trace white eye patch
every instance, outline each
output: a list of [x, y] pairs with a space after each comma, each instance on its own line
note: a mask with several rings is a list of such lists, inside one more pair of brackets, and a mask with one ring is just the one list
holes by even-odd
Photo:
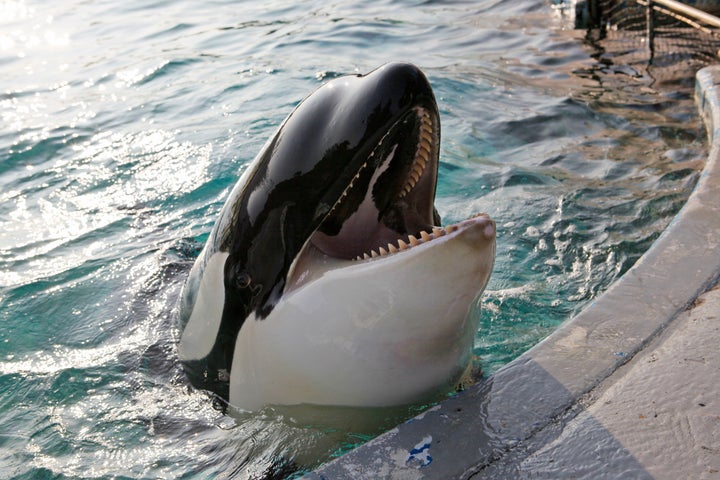
[[224, 277], [224, 270], [225, 262], [229, 254], [225, 252], [218, 252], [212, 255], [205, 267], [191, 315], [183, 331], [178, 348], [179, 357], [182, 361], [197, 360], [204, 358], [209, 354], [215, 342], [219, 330], [223, 312], [225, 296]]

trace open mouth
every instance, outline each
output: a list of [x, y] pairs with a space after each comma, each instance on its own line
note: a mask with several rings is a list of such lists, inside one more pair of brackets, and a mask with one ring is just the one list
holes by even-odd
[[434, 207], [434, 200], [438, 169], [440, 134], [439, 118], [435, 109], [417, 106], [412, 108], [388, 129], [372, 150], [345, 190], [326, 216], [320, 226], [310, 237], [309, 244], [327, 256], [337, 259], [357, 261], [365, 261], [402, 252], [477, 223], [480, 218], [488, 219], [487, 215], [481, 214], [457, 224], [441, 227], [440, 218]]
[[355, 261], [364, 260], [368, 260], [387, 255], [396, 253], [430, 242], [439, 238], [463, 229], [480, 224], [484, 229], [484, 233], [487, 238], [491, 238], [494, 234], [494, 227], [488, 222], [489, 216], [484, 213], [479, 213], [468, 219], [445, 227], [433, 226], [430, 232], [422, 230], [418, 236], [408, 234], [407, 238], [398, 238], [395, 243], [389, 243], [384, 247], [379, 247], [354, 258]]

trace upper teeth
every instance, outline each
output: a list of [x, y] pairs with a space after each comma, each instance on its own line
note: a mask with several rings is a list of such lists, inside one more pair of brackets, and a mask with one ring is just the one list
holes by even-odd
[[401, 199], [410, 192], [416, 185], [423, 173], [430, 158], [433, 141], [433, 129], [432, 120], [428, 112], [422, 109], [417, 109], [421, 121], [420, 132], [420, 141], [418, 145], [413, 163], [410, 170], [410, 173], [400, 194]]

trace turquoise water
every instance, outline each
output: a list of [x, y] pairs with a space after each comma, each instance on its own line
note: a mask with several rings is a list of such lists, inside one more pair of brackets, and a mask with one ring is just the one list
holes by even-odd
[[[206, 395], [188, 388], [175, 358], [173, 310], [184, 277], [236, 178], [292, 107], [329, 77], [371, 69], [387, 61], [410, 61], [424, 68], [435, 90], [442, 116], [443, 140], [437, 206], [447, 223], [483, 210], [499, 224], [497, 266], [481, 304], [476, 353], [485, 373], [490, 373], [533, 345], [602, 292], [644, 252], [677, 212], [692, 188], [702, 164], [704, 134], [687, 84], [665, 89], [648, 75], [625, 75], [572, 31], [546, 3], [533, 1], [421, 2], [352, 2], [336, 5], [318, 1], [210, 2], [8, 1], [0, 2], [0, 469], [8, 478], [210, 478], [226, 475], [253, 479], [282, 460], [308, 466], [391, 425], [409, 412], [378, 412], [379, 425], [354, 424], [346, 431], [296, 423], [291, 411], [269, 410], [235, 419], [221, 414]], [[321, 414], [352, 419], [354, 413], [340, 410]]]

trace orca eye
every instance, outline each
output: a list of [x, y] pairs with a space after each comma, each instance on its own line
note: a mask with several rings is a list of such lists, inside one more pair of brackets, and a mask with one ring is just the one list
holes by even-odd
[[252, 280], [250, 276], [247, 272], [239, 272], [235, 277], [235, 286], [240, 289], [244, 289], [248, 288], [251, 284]]

